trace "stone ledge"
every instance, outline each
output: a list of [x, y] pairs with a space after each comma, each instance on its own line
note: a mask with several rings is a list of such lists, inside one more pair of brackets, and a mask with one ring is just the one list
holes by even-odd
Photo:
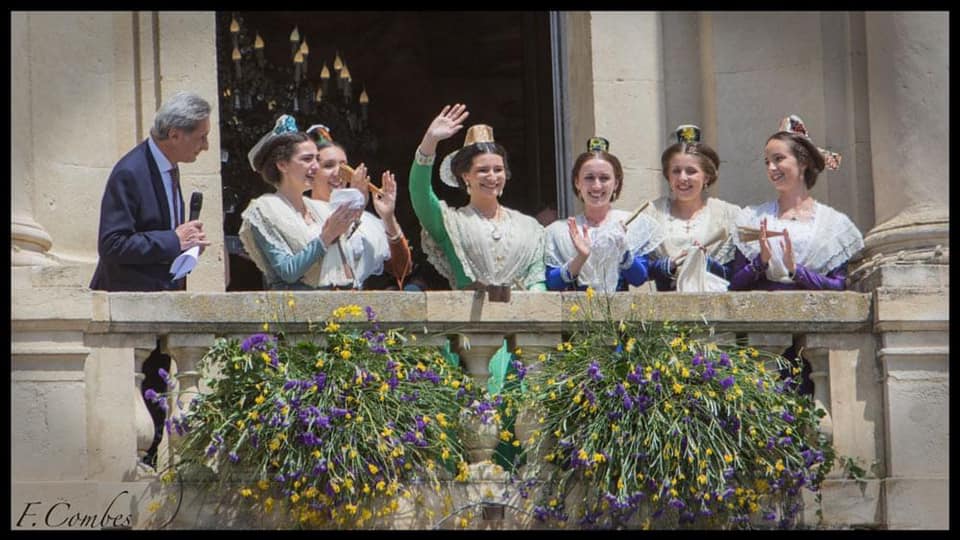
[[[133, 293], [108, 293], [79, 288], [18, 289], [13, 299], [13, 325], [15, 330], [72, 327], [92, 333], [243, 333], [261, 330], [264, 321], [282, 327], [289, 332], [306, 332], [309, 323], [324, 322], [334, 308], [349, 304], [372, 307], [382, 323], [406, 327], [412, 331], [440, 333], [458, 330], [474, 332], [513, 333], [560, 332], [582, 318], [585, 309], [573, 314], [569, 309], [575, 304], [585, 305], [586, 294], [513, 292], [509, 303], [492, 303], [474, 291], [438, 291], [423, 293], [388, 291], [340, 291], [195, 293], [191, 292]], [[652, 321], [710, 322], [720, 331], [783, 333], [793, 334], [819, 332], [843, 333], [873, 331], [872, 303], [876, 297], [890, 309], [916, 298], [922, 301], [923, 312], [933, 317], [947, 316], [938, 308], [943, 296], [929, 295], [902, 297], [892, 293], [820, 292], [771, 292], [756, 291], [702, 294], [623, 292], [610, 297], [609, 312], [615, 319], [632, 317]], [[599, 307], [604, 298], [598, 294], [591, 302]], [[916, 322], [927, 324], [919, 314]]]

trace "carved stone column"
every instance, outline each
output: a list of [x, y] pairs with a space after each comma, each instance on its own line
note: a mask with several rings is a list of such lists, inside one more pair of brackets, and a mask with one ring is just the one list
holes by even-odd
[[11, 15], [12, 81], [11, 186], [12, 190], [11, 205], [11, 266], [45, 266], [57, 264], [54, 258], [47, 254], [54, 241], [44, 227], [35, 221], [33, 204], [34, 182], [34, 167], [33, 124], [30, 67], [32, 56], [29, 27], [31, 15], [25, 12], [16, 12]]
[[[946, 13], [914, 12], [871, 12], [866, 14], [866, 32], [868, 51], [868, 78], [874, 197], [877, 225], [865, 235], [865, 248], [862, 261], [852, 266], [851, 278], [858, 281], [871, 280], [863, 287], [872, 289], [878, 285], [919, 286], [918, 279], [939, 286], [942, 279], [934, 268], [916, 269], [919, 265], [940, 266], [949, 264], [949, 120], [948, 116], [949, 62], [949, 22]], [[894, 267], [910, 266], [903, 272], [891, 272]], [[896, 274], [907, 281], [898, 284]]]
[[949, 18], [946, 12], [886, 12], [866, 12], [870, 130], [877, 225], [866, 234], [863, 259], [851, 262], [850, 276], [860, 290], [874, 292], [874, 331], [881, 345], [878, 355], [883, 371], [886, 471], [882, 511], [888, 528], [949, 528], [949, 431], [943, 428], [949, 423], [949, 211], [950, 142], [949, 105]]

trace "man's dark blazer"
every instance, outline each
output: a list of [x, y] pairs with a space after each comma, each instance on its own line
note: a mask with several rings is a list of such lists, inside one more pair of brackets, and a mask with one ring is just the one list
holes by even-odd
[[[146, 140], [120, 159], [113, 169], [107, 182], [101, 204], [98, 241], [99, 261], [90, 285], [90, 289], [110, 291], [159, 291], [180, 289], [184, 283], [183, 279], [173, 282], [169, 271], [171, 263], [181, 252], [179, 239], [171, 227], [169, 206], [158, 166]], [[180, 215], [183, 215], [183, 199], [180, 195]]]

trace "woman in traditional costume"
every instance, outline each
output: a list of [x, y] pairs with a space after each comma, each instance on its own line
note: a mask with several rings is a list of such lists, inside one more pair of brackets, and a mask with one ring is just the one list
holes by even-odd
[[670, 194], [654, 201], [649, 212], [663, 227], [665, 238], [657, 249], [651, 272], [659, 291], [700, 292], [714, 292], [727, 291], [735, 250], [733, 228], [741, 207], [709, 196], [709, 189], [718, 179], [719, 157], [711, 147], [700, 141], [700, 128], [694, 125], [681, 125], [675, 131], [677, 142], [668, 147], [661, 155], [662, 173], [670, 188]]
[[802, 120], [796, 114], [783, 119], [779, 130], [767, 139], [765, 147], [766, 172], [778, 195], [775, 200], [744, 208], [737, 218], [736, 257], [730, 290], [845, 290], [847, 263], [864, 245], [861, 233], [846, 215], [814, 199], [810, 192], [823, 169], [839, 169], [841, 155], [815, 147]]
[[355, 209], [345, 205], [331, 212], [318, 206], [302, 194], [310, 189], [319, 170], [316, 144], [304, 133], [298, 131], [294, 118], [283, 114], [277, 121], [273, 129], [261, 138], [248, 154], [250, 165], [277, 192], [265, 194], [251, 201], [242, 215], [243, 220], [239, 234], [244, 248], [263, 274], [267, 289], [315, 289], [321, 286], [321, 264], [330, 256], [330, 252], [360, 216], [362, 209]]
[[334, 289], [361, 289], [369, 277], [382, 274], [386, 270], [396, 281], [398, 290], [403, 288], [403, 280], [411, 271], [411, 251], [395, 214], [397, 185], [393, 174], [388, 170], [381, 174], [381, 189], [369, 181], [366, 166], [361, 163], [355, 170], [348, 165], [346, 151], [339, 143], [335, 142], [326, 126], [316, 124], [306, 131], [317, 144], [319, 170], [312, 185], [311, 199], [327, 213], [340, 204], [352, 204], [364, 209], [369, 195], [373, 191], [373, 205], [377, 215], [366, 210], [345, 238], [336, 246], [334, 255], [321, 263], [321, 288]]
[[648, 280], [648, 257], [663, 240], [661, 228], [652, 218], [641, 213], [633, 216], [627, 211], [613, 208], [612, 203], [617, 200], [623, 186], [623, 170], [619, 159], [609, 152], [609, 142], [599, 136], [588, 140], [587, 151], [580, 155], [574, 163], [572, 174], [574, 192], [584, 205], [584, 212], [573, 217], [557, 220], [547, 227], [545, 249], [546, 283], [549, 290], [583, 290], [589, 287], [599, 292], [612, 292], [626, 290], [628, 285], [639, 286]]
[[410, 175], [410, 191], [413, 208], [422, 226], [422, 247], [428, 259], [441, 274], [448, 279], [453, 289], [485, 289], [491, 301], [508, 301], [510, 290], [545, 290], [543, 258], [543, 227], [533, 218], [502, 205], [499, 200], [510, 174], [506, 150], [494, 140], [492, 127], [480, 124], [471, 126], [467, 131], [463, 147], [445, 157], [440, 166], [440, 177], [444, 184], [465, 189], [470, 198], [466, 206], [454, 209], [438, 198], [431, 186], [431, 175], [437, 144], [459, 132], [469, 114], [464, 105], [445, 106], [428, 127], [416, 152]]

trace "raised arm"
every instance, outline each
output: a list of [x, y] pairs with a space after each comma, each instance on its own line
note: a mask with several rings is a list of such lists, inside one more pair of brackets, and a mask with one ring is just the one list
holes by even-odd
[[409, 175], [411, 203], [422, 226], [444, 252], [455, 274], [455, 278], [458, 289], [468, 285], [470, 281], [463, 270], [462, 264], [457, 258], [448, 234], [444, 226], [439, 201], [431, 186], [431, 171], [439, 141], [449, 138], [460, 130], [463, 122], [469, 115], [464, 105], [458, 104], [453, 106], [445, 106], [439, 115], [429, 125], [419, 146]]

